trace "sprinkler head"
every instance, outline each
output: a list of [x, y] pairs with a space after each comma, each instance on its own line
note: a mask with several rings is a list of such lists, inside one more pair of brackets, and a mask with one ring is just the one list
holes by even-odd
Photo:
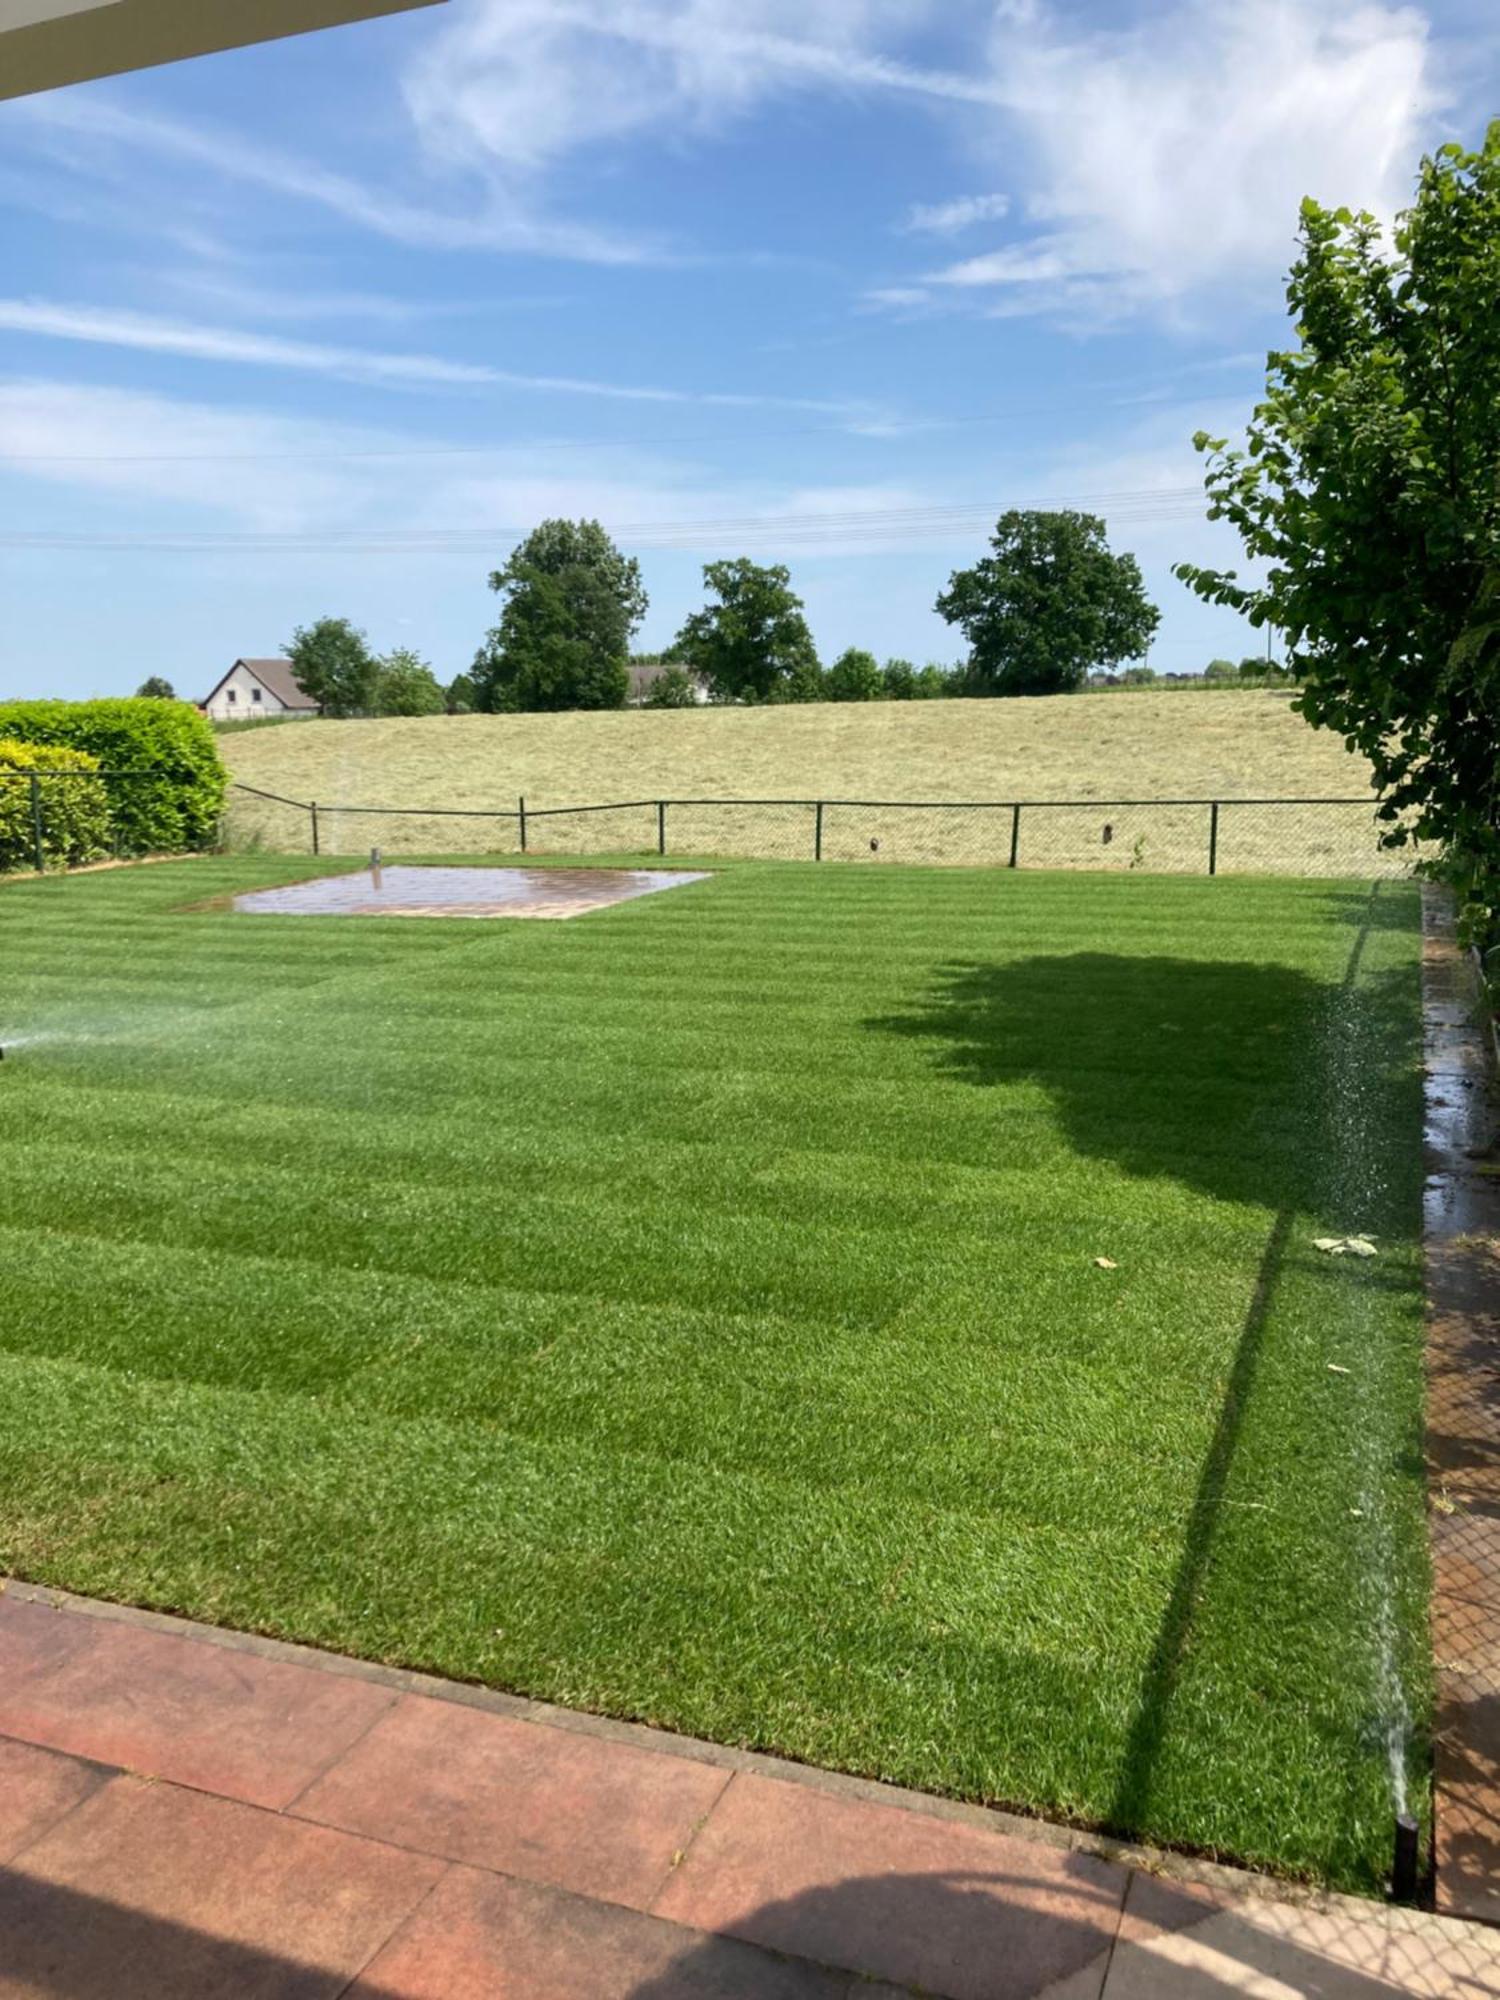
[[1392, 1902], [1407, 1904], [1414, 1902], [1417, 1896], [1419, 1828], [1417, 1819], [1409, 1813], [1398, 1813], [1395, 1819], [1391, 1895]]

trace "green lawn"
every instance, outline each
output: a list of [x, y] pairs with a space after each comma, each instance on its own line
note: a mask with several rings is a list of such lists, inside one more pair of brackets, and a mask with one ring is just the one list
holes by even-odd
[[[178, 914], [181, 904], [308, 873], [317, 864], [262, 855], [0, 887], [0, 1568], [981, 1800], [1029, 1807], [1372, 1889], [1389, 1854], [1393, 1738], [1420, 1795], [1428, 1703], [1421, 1450], [1417, 893], [1408, 886], [727, 865], [711, 881], [559, 924]], [[1375, 1260], [1321, 1255], [1314, 1236], [1372, 1232]]]

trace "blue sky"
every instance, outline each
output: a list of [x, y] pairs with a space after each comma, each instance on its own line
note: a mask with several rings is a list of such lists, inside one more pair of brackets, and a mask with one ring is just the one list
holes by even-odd
[[742, 552], [789, 563], [826, 659], [851, 642], [924, 660], [962, 650], [930, 608], [949, 571], [982, 552], [986, 524], [1005, 506], [1069, 500], [1106, 515], [1114, 545], [1137, 552], [1163, 616], [1152, 664], [1183, 670], [1260, 643], [1230, 615], [1198, 605], [1169, 575], [1173, 560], [1234, 552], [1201, 515], [1192, 431], [1240, 426], [1283, 328], [1281, 286], [1302, 194], [1393, 211], [1422, 150], [1451, 136], [1475, 139], [1496, 98], [1500, 28], [1480, 0], [1419, 7], [1309, 0], [1207, 0], [1091, 7], [1019, 0], [454, 0], [448, 6], [0, 106], [0, 694], [126, 692], [150, 671], [199, 696], [236, 655], [276, 652], [296, 625], [326, 612], [352, 616], [380, 647], [414, 645], [445, 679], [466, 665], [495, 610], [484, 581], [517, 532], [547, 514], [598, 515], [641, 560], [652, 604], [639, 644], [663, 644], [701, 597], [701, 563]]

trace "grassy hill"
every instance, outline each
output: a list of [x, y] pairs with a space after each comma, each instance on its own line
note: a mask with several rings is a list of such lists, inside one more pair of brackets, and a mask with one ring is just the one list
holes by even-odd
[[[1282, 691], [1175, 691], [1025, 699], [304, 722], [227, 735], [220, 745], [236, 779], [322, 806], [514, 808], [518, 794], [534, 809], [616, 800], [710, 798], [924, 800], [1249, 798], [1364, 795], [1369, 773], [1336, 736], [1308, 728]], [[508, 845], [486, 821], [379, 820], [324, 814], [324, 845], [351, 853], [377, 839], [391, 851], [455, 851]], [[238, 795], [231, 813], [231, 837], [277, 849], [303, 847], [307, 816]], [[552, 844], [576, 851], [636, 849], [654, 838], [653, 824], [598, 820], [551, 824]], [[1198, 812], [1169, 827], [1162, 814], [1142, 823], [1157, 861], [1166, 842], [1181, 840], [1195, 854], [1203, 841]], [[950, 858], [932, 845], [907, 849], [882, 824], [883, 850], [892, 858]], [[1139, 830], [1129, 816], [1116, 816], [1115, 854], [1126, 861]], [[806, 827], [788, 817], [784, 852], [806, 851]], [[684, 813], [674, 823], [673, 851], [691, 851], [691, 819]], [[864, 825], [846, 830], [849, 852], [869, 848]], [[727, 851], [719, 830], [704, 830], [704, 851]], [[1077, 860], [1058, 845], [1056, 861], [1077, 866]], [[985, 834], [1002, 837], [996, 815]]]

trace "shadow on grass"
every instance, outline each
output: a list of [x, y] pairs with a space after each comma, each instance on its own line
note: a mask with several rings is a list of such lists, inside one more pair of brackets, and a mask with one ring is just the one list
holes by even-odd
[[[1140, 1686], [1105, 1824], [1126, 1836], [1148, 1827], [1152, 1791], [1245, 1416], [1254, 1392], [1265, 1332], [1295, 1221], [1339, 1233], [1405, 1236], [1415, 1229], [1420, 1192], [1420, 1087], [1413, 1059], [1417, 1029], [1415, 979], [1405, 966], [1361, 976], [1367, 937], [1389, 923], [1392, 902], [1374, 886], [1338, 985], [1283, 965], [1087, 952], [947, 967], [937, 988], [914, 1013], [866, 1023], [873, 1031], [932, 1041], [941, 1070], [982, 1088], [1035, 1082], [1047, 1089], [1071, 1149], [1145, 1177], [1166, 1177], [1215, 1200], [1258, 1207], [1273, 1217], [1183, 1535], [1182, 1551]], [[1398, 1157], [1402, 1092], [1410, 1110], [1410, 1159]], [[1396, 927], [1415, 928], [1409, 900], [1396, 917]], [[1388, 1282], [1377, 1270], [1360, 1271], [1361, 1284]]]

